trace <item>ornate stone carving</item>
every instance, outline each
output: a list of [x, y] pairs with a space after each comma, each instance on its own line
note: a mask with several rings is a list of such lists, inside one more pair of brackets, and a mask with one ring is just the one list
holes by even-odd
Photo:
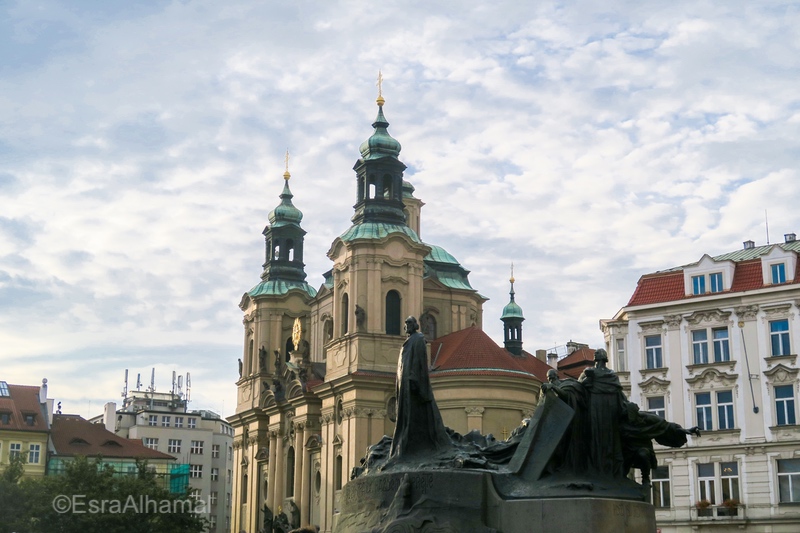
[[668, 330], [675, 330], [679, 328], [683, 318], [681, 315], [665, 315], [664, 320]]
[[482, 416], [485, 410], [485, 408], [481, 407], [466, 407], [465, 410], [467, 416]]
[[754, 305], [748, 305], [750, 306], [745, 306], [735, 307], [734, 311], [739, 320], [746, 321], [751, 321], [756, 319], [758, 311], [758, 306]]
[[650, 334], [661, 333], [663, 329], [665, 322], [662, 320], [655, 320], [651, 321], [641, 322], [638, 324], [641, 330], [641, 334]]
[[764, 372], [764, 374], [771, 382], [778, 383], [784, 383], [796, 381], [798, 373], [800, 370], [796, 368], [791, 368], [783, 364], [777, 364], [776, 366]]
[[789, 316], [791, 308], [791, 304], [787, 303], [787, 304], [772, 305], [768, 306], [763, 306], [760, 308], [764, 311], [764, 315], [765, 320], [770, 320], [778, 318], [786, 318]]
[[708, 368], [696, 376], [688, 378], [685, 380], [695, 389], [711, 389], [720, 387], [729, 388], [735, 385], [739, 374], [726, 373], [714, 368]]
[[656, 394], [661, 394], [665, 393], [669, 394], [670, 381], [660, 378], [657, 376], [653, 376], [638, 384], [642, 392], [649, 395]]
[[690, 326], [697, 326], [702, 324], [717, 325], [725, 324], [729, 321], [731, 314], [730, 312], [724, 312], [719, 309], [714, 309], [710, 310], [703, 310], [694, 312], [686, 318]]

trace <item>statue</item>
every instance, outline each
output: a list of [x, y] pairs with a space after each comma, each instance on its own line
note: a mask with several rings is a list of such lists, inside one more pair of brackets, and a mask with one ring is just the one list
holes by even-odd
[[243, 363], [242, 359], [238, 359], [238, 367], [239, 377], [241, 378], [243, 374]]
[[356, 303], [355, 309], [355, 313], [357, 330], [362, 331], [365, 325], [366, 317], [366, 313], [364, 309], [357, 304]]
[[587, 447], [587, 437], [588, 439], [586, 414], [587, 408], [587, 392], [582, 383], [572, 378], [560, 380], [555, 369], [550, 369], [547, 373], [548, 383], [542, 385], [543, 399], [548, 391], [552, 391], [560, 399], [571, 407], [574, 411], [573, 417], [567, 429], [561, 439], [548, 464], [546, 471], [551, 474], [558, 472], [572, 473], [579, 472], [585, 472], [587, 465], [587, 458], [589, 451]]
[[426, 343], [423, 334], [418, 331], [419, 325], [415, 317], [409, 316], [405, 321], [408, 337], [404, 343], [398, 362], [396, 387], [397, 409], [397, 420], [389, 456], [395, 458], [405, 455], [429, 454], [451, 447], [450, 439], [446, 431], [438, 408], [436, 404], [429, 379]]
[[622, 417], [626, 414], [625, 407], [626, 400], [619, 379], [612, 369], [607, 368], [608, 357], [605, 349], [597, 349], [594, 356], [595, 367], [585, 369], [578, 381], [582, 383], [587, 392], [588, 414], [588, 437], [587, 441], [588, 450], [589, 468], [593, 473], [614, 478], [625, 478], [620, 425]]
[[266, 348], [262, 345], [262, 346], [259, 350], [259, 369], [262, 371], [266, 371], [266, 362], [267, 352]]
[[262, 531], [267, 533], [271, 533], [273, 528], [272, 529], [273, 521], [273, 515], [269, 507], [265, 503], [263, 507], [263, 527]]

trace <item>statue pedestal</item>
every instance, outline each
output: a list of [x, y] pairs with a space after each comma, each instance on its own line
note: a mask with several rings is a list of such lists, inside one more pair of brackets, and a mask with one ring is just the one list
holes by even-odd
[[466, 531], [479, 533], [656, 533], [654, 506], [643, 502], [582, 495], [578, 497], [503, 499], [495, 489], [492, 472], [466, 470], [423, 470], [395, 471], [360, 477], [348, 483], [342, 491], [341, 512], [335, 518], [334, 533], [387, 533], [400, 532], [461, 533]]

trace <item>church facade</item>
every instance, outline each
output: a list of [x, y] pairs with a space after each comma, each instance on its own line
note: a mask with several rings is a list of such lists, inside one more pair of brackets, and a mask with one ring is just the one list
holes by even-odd
[[417, 316], [428, 344], [432, 386], [446, 426], [461, 433], [477, 430], [504, 438], [533, 411], [548, 365], [522, 349], [522, 310], [514, 300], [512, 276], [510, 302], [504, 309], [505, 345], [501, 348], [482, 331], [484, 297], [469, 284], [468, 271], [442, 247], [423, 242], [419, 236], [422, 201], [414, 196], [414, 188], [404, 177], [405, 166], [399, 158], [400, 143], [389, 135], [383, 109], [384, 100], [379, 96], [373, 135], [360, 146], [360, 156], [355, 165], [357, 201], [349, 228], [333, 241], [327, 253], [332, 265], [319, 289], [307, 284], [303, 261], [305, 232], [301, 226], [303, 215], [294, 205], [287, 170], [280, 204], [271, 212], [265, 231], [265, 260], [260, 282], [242, 296], [240, 307], [244, 315], [243, 352], [239, 365], [236, 413], [227, 419], [235, 429], [232, 483], [232, 532], [260, 532], [267, 521], [284, 514], [292, 525], [319, 525], [322, 531], [331, 531], [339, 508], [339, 493], [368, 447], [393, 432], [396, 409], [395, 382], [398, 354], [405, 338], [403, 327], [405, 316]]

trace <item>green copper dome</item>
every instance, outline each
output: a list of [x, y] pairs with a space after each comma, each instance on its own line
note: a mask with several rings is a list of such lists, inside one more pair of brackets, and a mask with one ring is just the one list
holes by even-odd
[[510, 301], [504, 308], [501, 316], [501, 320], [511, 318], [516, 318], [524, 320], [523, 312], [521, 308], [515, 301], [515, 293], [513, 287], [514, 282], [514, 278], [512, 276], [511, 280]]
[[362, 143], [359, 149], [363, 159], [368, 160], [390, 157], [397, 158], [401, 150], [401, 146], [399, 142], [389, 135], [387, 128], [389, 124], [386, 120], [383, 113], [382, 106], [379, 102], [379, 109], [377, 117], [375, 121], [372, 125], [375, 130], [372, 136], [367, 140]]
[[302, 220], [303, 216], [302, 212], [293, 205], [292, 200], [293, 196], [290, 190], [287, 178], [282, 194], [280, 196], [282, 201], [276, 208], [269, 213], [269, 221], [272, 226], [281, 226], [289, 224], [299, 225]]

